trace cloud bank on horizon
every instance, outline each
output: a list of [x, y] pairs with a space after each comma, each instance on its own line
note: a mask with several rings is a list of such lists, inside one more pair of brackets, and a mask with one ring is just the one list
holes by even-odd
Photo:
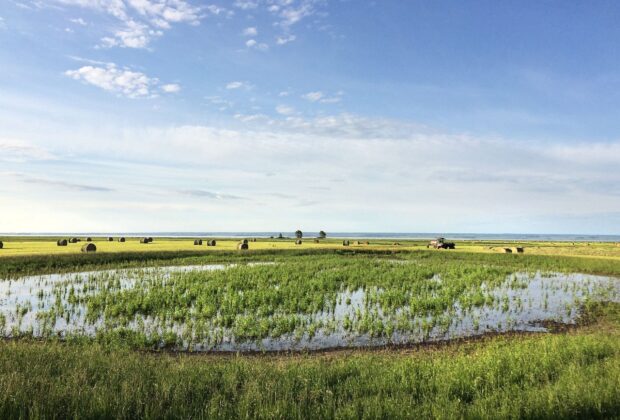
[[356, 2], [344, 0], [237, 0], [231, 1], [161, 0], [9, 0], [0, 12], [0, 173], [1, 232], [72, 231], [178, 231], [287, 230], [447, 232], [620, 233], [620, 61], [617, 56], [619, 6], [615, 4], [526, 3], [518, 5], [483, 2], [464, 8], [453, 2]]

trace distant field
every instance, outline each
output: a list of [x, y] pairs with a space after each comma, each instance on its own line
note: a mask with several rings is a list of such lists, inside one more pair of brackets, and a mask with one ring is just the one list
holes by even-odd
[[[620, 258], [620, 243], [596, 242], [528, 242], [506, 241], [464, 241], [456, 241], [457, 250], [439, 250], [435, 252], [466, 252], [503, 253], [505, 248], [525, 247], [525, 254], [544, 255], [556, 255], [594, 257]], [[165, 252], [201, 252], [228, 251], [235, 250], [240, 240], [227, 238], [203, 238], [203, 246], [197, 246], [193, 244], [195, 238], [155, 238], [151, 244], [141, 244], [138, 238], [127, 237], [125, 243], [120, 243], [115, 236], [113, 242], [109, 242], [107, 237], [92, 237], [99, 253]], [[342, 239], [327, 238], [315, 244], [313, 238], [304, 238], [301, 245], [295, 245], [295, 238], [281, 239], [259, 239], [249, 243], [249, 251], [264, 250], [285, 250], [289, 249], [306, 250], [342, 249], [357, 250], [426, 250], [427, 240], [349, 240], [350, 244], [347, 248], [342, 245]], [[56, 242], [61, 237], [0, 237], [0, 241], [4, 241], [4, 248], [0, 250], [0, 258], [4, 256], [74, 254], [79, 253], [84, 242], [69, 244], [65, 247], [56, 246]], [[208, 247], [205, 242], [209, 239], [215, 239], [217, 243], [216, 247]]]

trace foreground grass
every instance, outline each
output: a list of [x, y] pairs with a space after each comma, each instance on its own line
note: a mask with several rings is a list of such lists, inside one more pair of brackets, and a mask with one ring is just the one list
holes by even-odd
[[620, 418], [620, 308], [618, 304], [594, 309], [591, 315], [598, 320], [591, 326], [567, 333], [492, 338], [476, 342], [397, 352], [375, 352], [351, 351], [320, 355], [219, 357], [138, 353], [121, 347], [84, 343], [5, 341], [0, 344], [0, 416], [4, 418], [282, 418], [373, 418], [399, 417], [422, 418]]

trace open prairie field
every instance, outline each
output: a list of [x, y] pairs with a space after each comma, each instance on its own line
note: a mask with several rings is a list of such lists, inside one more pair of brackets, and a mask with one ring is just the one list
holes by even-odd
[[[620, 243], [610, 242], [567, 242], [471, 241], [458, 241], [455, 251], [459, 252], [504, 253], [505, 247], [513, 250], [517, 247], [524, 247], [525, 254], [590, 257], [620, 258]], [[146, 244], [140, 243], [140, 237], [126, 237], [126, 242], [119, 242], [117, 237], [113, 237], [113, 241], [109, 241], [109, 237], [91, 237], [92, 241], [97, 247], [97, 253], [193, 252], [192, 253], [235, 250], [241, 239], [221, 238], [154, 238], [153, 242]], [[274, 239], [264, 238], [256, 238], [256, 242], [249, 242], [249, 250], [316, 250], [335, 249], [366, 250], [394, 250], [398, 251], [427, 249], [428, 240], [372, 239], [349, 239], [349, 247], [343, 247], [343, 239], [335, 238], [320, 239], [318, 243], [314, 243], [314, 238], [304, 238], [299, 245], [295, 243], [295, 238]], [[59, 239], [71, 239], [68, 237], [0, 237], [5, 246], [0, 252], [0, 256], [73, 254], [79, 253], [86, 237], [81, 237], [79, 243], [68, 243], [65, 247], [56, 245]], [[216, 241], [216, 246], [212, 247], [207, 246], [207, 241], [212, 239]], [[198, 246], [193, 244], [195, 239], [201, 239], [204, 243]]]
[[[532, 417], [539, 418], [590, 417], [611, 418], [620, 416], [620, 247], [610, 243], [545, 243], [458, 242], [456, 250], [426, 249], [426, 241], [358, 241], [343, 247], [342, 240], [304, 240], [299, 246], [291, 239], [249, 241], [249, 250], [236, 250], [238, 240], [216, 239], [216, 246], [193, 245], [193, 239], [156, 239], [146, 245], [131, 237], [124, 244], [93, 237], [97, 253], [80, 253], [84, 241], [58, 248], [55, 238], [4, 238], [0, 267], [0, 331], [5, 338], [0, 344], [0, 412], [3, 417], [223, 417], [326, 417], [330, 418], [389, 417]], [[525, 252], [505, 254], [503, 250], [519, 246]]]

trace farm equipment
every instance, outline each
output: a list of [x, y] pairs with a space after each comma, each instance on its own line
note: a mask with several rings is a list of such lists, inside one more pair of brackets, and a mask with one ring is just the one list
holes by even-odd
[[445, 239], [440, 237], [430, 241], [426, 248], [428, 248], [433, 247], [431, 248], [440, 249], [455, 249], [455, 243], [451, 242], [446, 242]]

